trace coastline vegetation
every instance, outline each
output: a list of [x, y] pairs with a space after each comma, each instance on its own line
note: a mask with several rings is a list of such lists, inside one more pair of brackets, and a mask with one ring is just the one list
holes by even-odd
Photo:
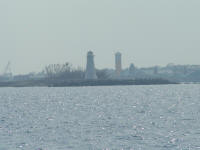
[[0, 82], [0, 87], [31, 87], [35, 86], [50, 87], [81, 86], [101, 86], [132, 85], [145, 85], [166, 84], [176, 84], [176, 82], [172, 82], [168, 80], [159, 78], [155, 79], [156, 78], [150, 79], [152, 78], [134, 79], [114, 79], [110, 77], [106, 70], [107, 69], [97, 70], [96, 71], [96, 72], [98, 79], [94, 80], [85, 80], [84, 75], [85, 77], [85, 73], [84, 70], [79, 67], [78, 68], [74, 68], [70, 63], [66, 63], [62, 64], [51, 64], [46, 66], [43, 70], [44, 77], [42, 78], [37, 79], [33, 78], [33, 79], [26, 78], [21, 80], [3, 81]]

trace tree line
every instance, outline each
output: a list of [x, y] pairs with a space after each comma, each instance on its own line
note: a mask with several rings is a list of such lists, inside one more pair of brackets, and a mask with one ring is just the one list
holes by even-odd
[[[80, 80], [85, 78], [85, 72], [82, 68], [78, 67], [79, 68], [75, 68], [69, 63], [67, 62], [63, 64], [50, 64], [45, 67], [43, 71], [47, 79], [62, 79], [69, 80], [80, 79]], [[98, 79], [108, 79], [109, 77], [105, 69], [101, 70], [96, 70], [96, 72]]]

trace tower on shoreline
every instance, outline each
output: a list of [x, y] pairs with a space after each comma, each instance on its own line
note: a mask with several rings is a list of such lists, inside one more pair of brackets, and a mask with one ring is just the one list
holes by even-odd
[[85, 79], [89, 80], [93, 80], [97, 79], [96, 71], [95, 68], [94, 59], [94, 55], [92, 51], [89, 51], [87, 54], [87, 64], [86, 68]]
[[115, 55], [115, 71], [117, 76], [119, 77], [121, 73], [122, 69], [122, 65], [121, 58], [122, 54], [119, 52], [118, 51]]

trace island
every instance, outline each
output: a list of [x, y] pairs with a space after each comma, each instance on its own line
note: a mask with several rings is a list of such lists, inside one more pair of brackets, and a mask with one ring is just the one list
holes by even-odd
[[72, 87], [91, 86], [114, 86], [133, 85], [160, 85], [173, 84], [177, 84], [179, 83], [163, 79], [134, 79], [136, 80], [128, 79], [108, 79], [102, 80], [104, 79], [98, 80], [67, 80], [49, 79], [43, 79], [41, 80], [33, 80], [15, 81], [10, 81], [0, 82], [0, 87]]

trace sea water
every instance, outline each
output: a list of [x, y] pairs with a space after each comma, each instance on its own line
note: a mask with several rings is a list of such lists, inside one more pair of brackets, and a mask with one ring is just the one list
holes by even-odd
[[87, 87], [43, 88], [39, 87], [25, 88], [0, 88], [0, 150], [123, 150], [196, 150], [200, 149], [200, 85], [182, 85], [127, 86]]

